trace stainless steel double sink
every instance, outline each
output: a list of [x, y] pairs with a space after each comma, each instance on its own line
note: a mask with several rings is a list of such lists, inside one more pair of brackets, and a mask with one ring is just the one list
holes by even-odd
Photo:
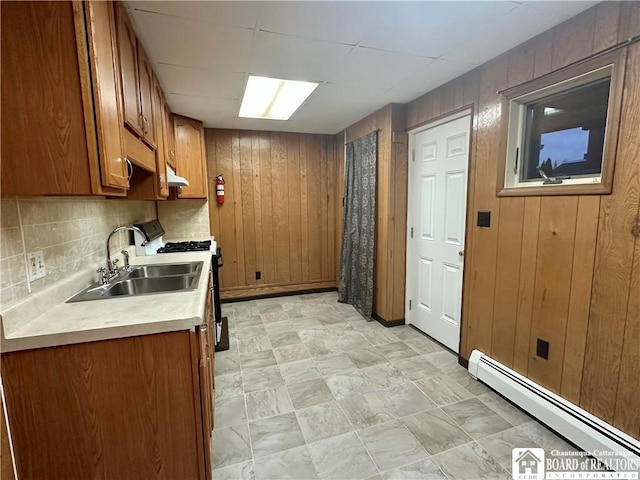
[[129, 271], [122, 270], [108, 283], [103, 285], [97, 282], [88, 287], [66, 302], [77, 302], [122, 297], [194, 290], [198, 287], [203, 261], [168, 264], [135, 265], [130, 267]]

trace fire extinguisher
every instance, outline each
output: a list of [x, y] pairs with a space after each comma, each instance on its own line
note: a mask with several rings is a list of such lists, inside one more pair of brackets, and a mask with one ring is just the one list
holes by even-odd
[[221, 205], [224, 203], [224, 193], [225, 195], [224, 188], [225, 183], [224, 179], [222, 175], [218, 175], [217, 177], [216, 175], [216, 189], [217, 203]]

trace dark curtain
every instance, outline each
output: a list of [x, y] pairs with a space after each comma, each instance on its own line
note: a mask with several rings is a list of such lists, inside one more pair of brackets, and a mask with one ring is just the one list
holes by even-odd
[[377, 131], [346, 145], [345, 194], [345, 203], [341, 255], [341, 264], [339, 280], [339, 301], [353, 305], [365, 318], [370, 319], [372, 312], [374, 281], [373, 272], [375, 247], [377, 152]]

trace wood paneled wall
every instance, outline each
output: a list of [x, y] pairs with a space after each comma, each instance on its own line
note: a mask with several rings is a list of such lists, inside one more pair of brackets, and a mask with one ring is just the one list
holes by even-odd
[[[473, 349], [481, 350], [633, 436], [640, 439], [640, 241], [631, 229], [640, 224], [640, 42], [629, 45], [621, 122], [612, 196], [496, 197], [497, 160], [506, 139], [499, 129], [502, 115], [500, 97], [496, 92], [538, 77], [640, 36], [640, 2], [604, 2], [412, 102], [407, 109], [408, 130], [468, 104], [474, 107], [473, 141], [469, 178], [469, 204], [467, 226], [461, 355], [467, 359]], [[478, 210], [493, 212], [490, 229], [474, 226]], [[535, 355], [537, 338], [551, 342], [548, 361]]]
[[[235, 130], [205, 129], [209, 178], [210, 218], [211, 231], [223, 249], [224, 266], [221, 270], [221, 296], [227, 298], [323, 288], [336, 286], [336, 216], [339, 211], [336, 205], [337, 185], [335, 136]], [[224, 205], [217, 205], [215, 199], [215, 177], [221, 173], [226, 181]], [[256, 280], [256, 271], [261, 272], [261, 279]]]
[[405, 106], [396, 104], [391, 104], [367, 117], [345, 130], [344, 139], [347, 144], [373, 131], [378, 131], [378, 148], [376, 242], [376, 255], [374, 267], [374, 300], [373, 313], [384, 321], [402, 320], [404, 316], [404, 292], [406, 240], [407, 150], [407, 136], [405, 132]]

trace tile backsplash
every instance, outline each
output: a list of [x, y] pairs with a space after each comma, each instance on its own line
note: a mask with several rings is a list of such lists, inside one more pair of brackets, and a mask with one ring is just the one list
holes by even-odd
[[[152, 201], [122, 200], [107, 200], [101, 197], [31, 197], [26, 198], [1, 198], [0, 206], [0, 306], [2, 310], [33, 292], [37, 292], [56, 283], [81, 269], [99, 264], [105, 257], [105, 240], [115, 226], [156, 219], [156, 204]], [[29, 283], [25, 266], [26, 254], [35, 251], [43, 251], [47, 276]], [[112, 251], [117, 252], [129, 244], [127, 232], [121, 232], [117, 238], [112, 239]]]
[[188, 199], [181, 199], [177, 201], [170, 201], [158, 202], [158, 218], [165, 230], [164, 240], [178, 239], [187, 240], [200, 240], [210, 237], [209, 213], [208, 200]]

